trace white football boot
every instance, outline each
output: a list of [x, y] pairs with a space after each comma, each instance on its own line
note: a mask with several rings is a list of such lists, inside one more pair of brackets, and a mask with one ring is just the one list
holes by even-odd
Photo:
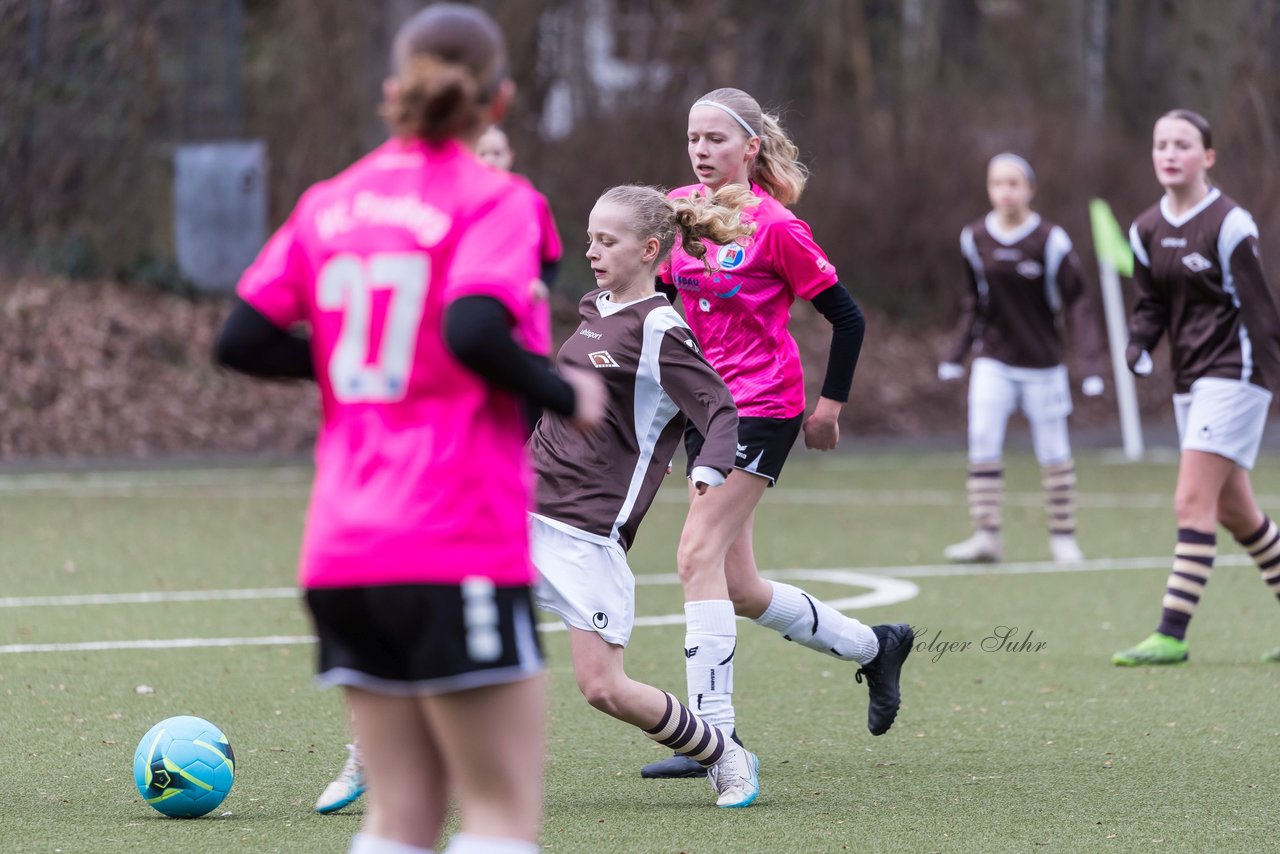
[[969, 538], [961, 542], [948, 546], [944, 551], [945, 558], [951, 562], [964, 563], [975, 563], [996, 562], [1001, 561], [1004, 553], [1000, 533], [986, 530], [978, 530]]
[[760, 790], [759, 781], [759, 761], [757, 756], [744, 748], [731, 741], [726, 741], [726, 749], [718, 762], [707, 770], [708, 777], [717, 796], [716, 806], [727, 808], [740, 808], [747, 807], [757, 799]]
[[1055, 534], [1050, 536], [1049, 545], [1052, 558], [1055, 563], [1065, 565], [1073, 565], [1081, 563], [1084, 559], [1084, 555], [1079, 547], [1075, 536], [1068, 534]]
[[357, 745], [348, 744], [349, 755], [342, 769], [337, 776], [326, 788], [316, 803], [315, 809], [318, 813], [327, 814], [346, 807], [361, 797], [365, 790], [365, 781], [361, 757]]

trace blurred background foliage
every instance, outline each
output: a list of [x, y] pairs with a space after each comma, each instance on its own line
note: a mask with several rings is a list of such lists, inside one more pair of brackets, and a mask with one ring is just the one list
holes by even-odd
[[[1174, 105], [1196, 109], [1213, 120], [1219, 155], [1217, 182], [1258, 218], [1270, 256], [1280, 245], [1280, 35], [1280, 0], [815, 0], [786, 4], [763, 0], [483, 0], [508, 32], [519, 98], [508, 123], [520, 168], [551, 198], [572, 255], [565, 271], [569, 291], [588, 287], [586, 268], [572, 257], [591, 202], [606, 185], [634, 181], [677, 185], [691, 180], [682, 142], [687, 106], [701, 93], [726, 84], [743, 88], [780, 113], [814, 175], [799, 208], [855, 293], [872, 306], [907, 319], [934, 320], [949, 314], [958, 296], [956, 236], [962, 224], [986, 212], [983, 167], [990, 154], [1009, 148], [1028, 156], [1040, 175], [1038, 208], [1088, 247], [1086, 200], [1103, 194], [1124, 222], [1159, 196], [1149, 165], [1149, 132], [1154, 118]], [[172, 252], [171, 151], [177, 143], [248, 137], [269, 142], [271, 220], [282, 221], [305, 186], [339, 170], [384, 137], [376, 109], [391, 34], [420, 3], [399, 0], [0, 0], [0, 255], [9, 270], [34, 268], [65, 274], [178, 284]]]

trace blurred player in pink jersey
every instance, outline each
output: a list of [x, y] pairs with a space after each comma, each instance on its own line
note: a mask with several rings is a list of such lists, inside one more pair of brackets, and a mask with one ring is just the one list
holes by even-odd
[[[541, 814], [545, 687], [531, 604], [527, 522], [531, 480], [524, 453], [520, 394], [586, 428], [598, 423], [604, 407], [601, 383], [586, 371], [557, 377], [521, 346], [531, 322], [530, 284], [539, 274], [538, 204], [527, 184], [483, 165], [467, 148], [484, 127], [501, 118], [512, 95], [502, 35], [490, 16], [470, 7], [442, 3], [411, 17], [396, 36], [382, 110], [395, 136], [342, 173], [309, 189], [239, 283], [239, 299], [219, 337], [218, 359], [230, 367], [261, 376], [316, 378], [324, 410], [316, 454], [316, 474], [300, 559], [300, 579], [319, 639], [319, 680], [344, 687], [368, 777], [370, 808], [350, 850], [364, 854], [431, 851], [438, 845], [450, 799], [458, 803], [461, 827], [448, 852], [534, 852]], [[289, 333], [297, 325], [310, 328], [309, 341]]]
[[[544, 195], [535, 191], [539, 207], [538, 223], [541, 235], [540, 250], [540, 276], [531, 286], [535, 307], [526, 347], [534, 352], [547, 358], [549, 364], [552, 351], [552, 339], [550, 295], [555, 285], [563, 252], [563, 246], [556, 227], [549, 202]], [[492, 125], [482, 134], [476, 143], [475, 152], [480, 159], [497, 169], [510, 172], [514, 163], [514, 153], [507, 135], [499, 125]], [[540, 408], [530, 405], [528, 415], [531, 430], [542, 413]]]
[[[838, 415], [848, 396], [865, 329], [862, 314], [804, 222], [786, 208], [798, 200], [808, 176], [795, 147], [774, 116], [766, 114], [753, 97], [740, 90], [725, 87], [702, 96], [690, 108], [687, 133], [688, 153], [698, 184], [672, 191], [673, 198], [716, 190], [729, 185], [748, 186], [761, 202], [749, 215], [758, 228], [751, 239], [713, 248], [711, 271], [677, 246], [660, 277], [680, 294], [689, 326], [732, 393], [740, 415], [735, 466], [723, 487], [691, 503], [676, 559], [686, 597], [686, 673], [690, 707], [726, 732], [734, 735], [732, 696], [737, 614], [751, 619], [808, 648], [859, 664], [856, 678], [869, 684], [868, 728], [876, 736], [890, 729], [900, 705], [899, 676], [914, 637], [909, 625], [865, 626], [796, 587], [760, 578], [752, 548], [753, 515], [766, 489], [776, 482], [789, 451], [802, 430], [810, 449], [833, 450], [839, 440]], [[795, 298], [807, 299], [833, 324], [833, 338], [822, 393], [812, 414], [806, 420], [804, 382], [798, 347], [786, 328]], [[641, 774], [647, 777], [700, 776], [704, 771], [682, 755], [646, 765]], [[705, 439], [694, 428], [685, 435], [689, 461], [696, 459]]]

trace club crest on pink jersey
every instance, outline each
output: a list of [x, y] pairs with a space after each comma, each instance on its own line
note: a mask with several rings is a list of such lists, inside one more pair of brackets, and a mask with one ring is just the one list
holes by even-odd
[[717, 267], [722, 271], [730, 271], [742, 266], [746, 259], [745, 247], [735, 242], [721, 246], [717, 253]]

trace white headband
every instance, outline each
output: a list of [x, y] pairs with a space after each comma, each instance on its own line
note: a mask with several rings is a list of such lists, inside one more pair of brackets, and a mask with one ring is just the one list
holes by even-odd
[[1006, 161], [1011, 162], [1020, 168], [1029, 182], [1034, 185], [1036, 181], [1034, 171], [1028, 162], [1020, 156], [1011, 152], [1001, 152], [990, 159], [989, 166], [999, 161]]
[[718, 102], [707, 100], [702, 100], [695, 102], [694, 106], [710, 106], [721, 110], [730, 116], [747, 132], [750, 137], [755, 137], [759, 136], [746, 121], [737, 112], [727, 105]]

